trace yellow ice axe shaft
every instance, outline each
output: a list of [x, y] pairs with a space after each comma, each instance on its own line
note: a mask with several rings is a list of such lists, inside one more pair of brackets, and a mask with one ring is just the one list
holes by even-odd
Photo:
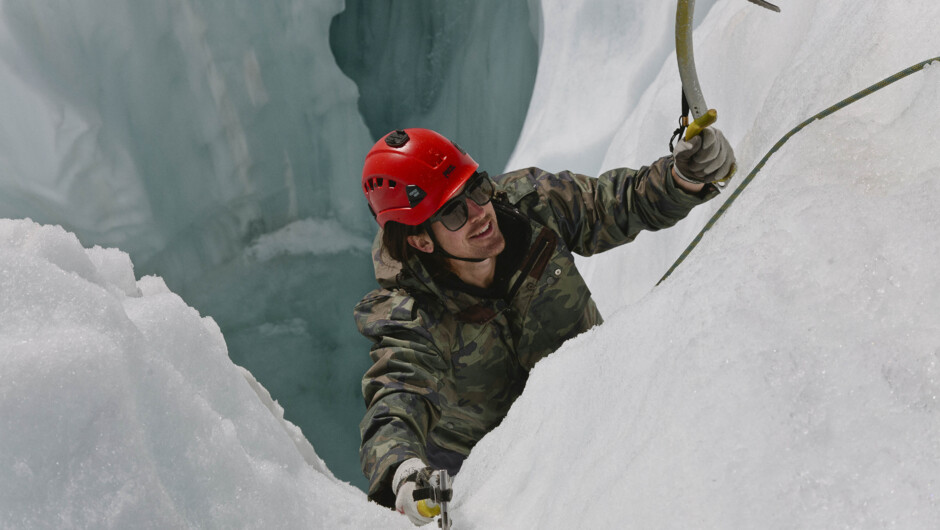
[[717, 118], [717, 111], [714, 109], [709, 109], [706, 113], [701, 115], [688, 125], [686, 130], [684, 139], [687, 141], [690, 140], [699, 134], [705, 128], [716, 122]]
[[684, 94], [694, 121], [687, 127], [684, 138], [687, 141], [693, 138], [717, 120], [717, 110], [707, 108], [698, 78], [695, 66], [692, 38], [692, 23], [695, 0], [678, 0], [677, 6], [676, 27], [675, 37], [678, 66]]
[[441, 509], [440, 505], [434, 504], [432, 502], [432, 506], [429, 506], [429, 501], [423, 500], [417, 501], [417, 510], [420, 515], [427, 518], [432, 518], [437, 516], [441, 514]]

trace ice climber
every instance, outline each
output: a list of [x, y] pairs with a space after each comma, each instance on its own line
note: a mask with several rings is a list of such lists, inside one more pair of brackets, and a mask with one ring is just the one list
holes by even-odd
[[491, 179], [465, 151], [438, 133], [421, 128], [393, 131], [378, 141], [365, 157], [361, 186], [382, 232], [372, 253], [379, 288], [365, 296], [353, 310], [360, 332], [372, 341], [372, 365], [361, 382], [367, 410], [361, 425], [360, 465], [370, 482], [368, 498], [406, 514], [418, 526], [433, 519], [412, 497], [416, 484], [441, 468], [455, 474], [477, 441], [499, 424], [523, 389], [531, 367], [567, 340], [603, 322], [587, 286], [575, 266], [573, 253], [588, 256], [632, 241], [642, 229], [653, 231], [674, 225], [693, 208], [718, 194], [717, 183], [730, 175], [735, 155], [719, 130], [710, 127], [690, 141], [680, 141], [673, 153], [639, 169], [612, 169], [595, 178], [568, 172], [551, 173], [537, 168], [521, 169]]

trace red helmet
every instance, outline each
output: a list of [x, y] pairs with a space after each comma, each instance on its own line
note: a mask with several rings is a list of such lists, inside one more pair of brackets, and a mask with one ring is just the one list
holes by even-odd
[[393, 131], [377, 142], [366, 156], [362, 176], [363, 189], [371, 210], [379, 225], [384, 228], [386, 222], [393, 221], [408, 225], [419, 225], [428, 219], [455, 194], [474, 173], [479, 165], [464, 151], [454, 143], [438, 133], [427, 129], [415, 128]]

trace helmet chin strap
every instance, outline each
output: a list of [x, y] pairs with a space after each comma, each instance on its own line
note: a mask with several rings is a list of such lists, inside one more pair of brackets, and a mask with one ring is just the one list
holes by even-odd
[[430, 226], [426, 226], [426, 232], [429, 236], [434, 246], [432, 253], [437, 254], [449, 259], [453, 259], [461, 261], [477, 263], [485, 261], [490, 258], [470, 258], [454, 256], [443, 249], [435, 236], [433, 231]]

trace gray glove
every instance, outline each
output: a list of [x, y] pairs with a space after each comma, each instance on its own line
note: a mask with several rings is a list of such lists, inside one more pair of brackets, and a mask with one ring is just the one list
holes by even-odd
[[707, 127], [689, 141], [681, 140], [674, 149], [674, 167], [679, 177], [689, 182], [696, 183], [711, 183], [715, 182], [724, 183], [731, 178], [735, 169], [735, 159], [732, 147], [720, 130], [713, 127]]

